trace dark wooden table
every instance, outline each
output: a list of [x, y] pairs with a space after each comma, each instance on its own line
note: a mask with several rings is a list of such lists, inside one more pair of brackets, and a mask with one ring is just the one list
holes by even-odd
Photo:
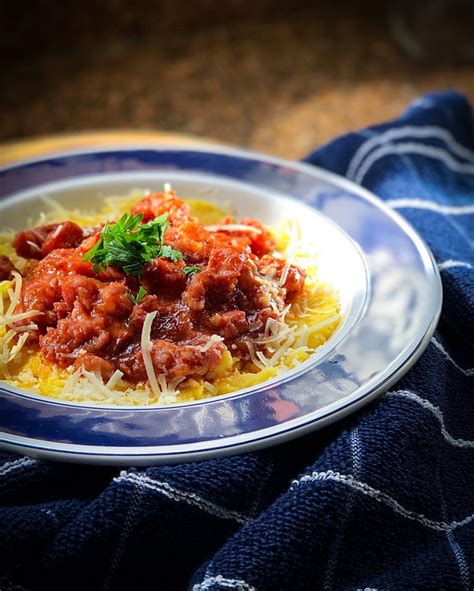
[[65, 0], [61, 2], [45, 0], [29, 3], [0, 2], [0, 47], [3, 56], [0, 71], [0, 140], [7, 141], [39, 135], [113, 129], [156, 130], [201, 136], [295, 159], [337, 135], [394, 117], [421, 93], [455, 87], [474, 100], [474, 60], [472, 0], [428, 1], [397, 0], [333, 1], [233, 0], [228, 2], [176, 0], [133, 2], [126, 0]]

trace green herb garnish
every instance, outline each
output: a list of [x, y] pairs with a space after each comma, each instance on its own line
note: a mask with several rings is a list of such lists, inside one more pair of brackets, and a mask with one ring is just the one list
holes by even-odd
[[102, 230], [98, 241], [84, 256], [82, 260], [92, 262], [94, 271], [98, 272], [110, 265], [121, 268], [127, 275], [139, 276], [141, 270], [145, 264], [155, 258], [165, 257], [175, 261], [184, 258], [180, 252], [163, 243], [164, 235], [169, 226], [168, 217], [166, 213], [145, 224], [140, 224], [144, 214], [129, 214], [125, 213], [115, 225], [107, 223]]
[[129, 296], [131, 300], [134, 304], [139, 304], [144, 297], [148, 294], [147, 290], [141, 286], [140, 286], [136, 297], [131, 293], [130, 292]]
[[167, 245], [162, 245], [161, 250], [159, 256], [167, 258], [169, 258], [171, 261], [176, 262], [176, 261], [184, 258], [181, 252]]
[[191, 276], [199, 272], [200, 271], [200, 267], [193, 265], [195, 266], [185, 266], [182, 270], [183, 273], [187, 276]]

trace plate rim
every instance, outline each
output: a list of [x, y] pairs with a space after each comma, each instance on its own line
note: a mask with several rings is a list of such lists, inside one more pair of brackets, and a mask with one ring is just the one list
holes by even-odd
[[[19, 160], [0, 167], [0, 173], [7, 173], [15, 169], [34, 164], [44, 163], [54, 159], [114, 152], [139, 151], [196, 152], [240, 157], [292, 168], [342, 188], [373, 204], [396, 223], [413, 242], [420, 256], [431, 263], [428, 270], [437, 286], [436, 311], [423, 335], [395, 370], [390, 370], [390, 364], [384, 374], [373, 380], [376, 384], [370, 385], [370, 380], [350, 394], [343, 405], [337, 400], [325, 408], [336, 407], [322, 416], [310, 418], [313, 412], [294, 420], [296, 424], [291, 426], [292, 421], [287, 421], [285, 430], [278, 425], [251, 432], [208, 441], [201, 443], [153, 446], [153, 452], [144, 452], [146, 447], [115, 447], [88, 446], [68, 443], [54, 444], [45, 440], [9, 435], [7, 439], [0, 433], [0, 442], [3, 448], [16, 452], [20, 451], [34, 457], [80, 463], [123, 466], [128, 465], [144, 465], [202, 460], [214, 457], [248, 452], [279, 444], [322, 428], [358, 410], [373, 400], [397, 381], [413, 366], [429, 344], [441, 314], [443, 295], [440, 273], [430, 248], [409, 222], [373, 193], [341, 175], [305, 162], [287, 160], [255, 151], [225, 146], [202, 143], [194, 145], [188, 144], [152, 142], [154, 143], [127, 142], [88, 148], [57, 151], [42, 156]], [[255, 433], [267, 433], [256, 438]], [[177, 448], [177, 451], [170, 452], [170, 447]], [[36, 400], [47, 405], [48, 401]], [[225, 441], [237, 441], [223, 445]], [[61, 449], [54, 449], [57, 444]]]
[[[347, 329], [345, 320], [336, 328], [330, 340], [322, 345], [305, 361], [292, 368], [288, 371], [250, 387], [240, 389], [236, 391], [205, 399], [173, 403], [173, 408], [200, 406], [210, 401], [227, 401], [233, 398], [247, 393], [260, 391], [272, 387], [276, 387], [314, 369], [331, 355], [334, 348], [345, 341], [351, 331], [363, 318], [370, 303], [371, 289], [371, 279], [368, 264], [362, 248], [349, 234], [327, 215], [294, 197], [286, 195], [275, 190], [275, 198], [296, 202], [301, 207], [310, 211], [315, 215], [323, 219], [325, 224], [332, 226], [336, 232], [340, 234], [356, 253], [363, 271], [364, 279], [364, 291], [357, 304], [355, 311], [349, 321], [351, 327]], [[127, 412], [132, 410], [137, 412], [163, 408], [163, 406], [145, 406], [101, 404], [78, 402], [53, 398], [8, 384], [8, 387], [12, 394], [33, 400], [38, 400], [51, 405], [68, 406], [75, 408], [104, 409]], [[37, 193], [39, 188], [43, 191], [61, 191], [61, 185], [68, 185], [68, 179], [60, 179], [36, 185], [32, 188], [22, 189], [5, 197], [0, 197], [0, 201], [14, 202], [19, 199], [29, 201], [29, 193]], [[104, 173], [88, 173], [74, 178], [74, 185], [83, 186], [93, 185], [102, 175], [106, 177], [106, 182], [124, 177], [131, 177], [143, 175], [147, 171], [117, 171]], [[233, 183], [244, 186], [249, 183], [233, 179]], [[198, 178], [213, 177], [205, 173], [199, 173]], [[186, 177], [186, 174], [178, 173]]]
[[[81, 446], [74, 444], [60, 444], [65, 451], [61, 451], [54, 448], [28, 442], [43, 441], [13, 436], [7, 441], [0, 435], [0, 441], [4, 449], [17, 453], [20, 451], [34, 458], [93, 465], [122, 466], [142, 466], [168, 464], [175, 464], [188, 461], [192, 462], [233, 455], [237, 453], [247, 453], [278, 445], [309, 434], [332, 424], [363, 408], [385, 392], [413, 366], [425, 350], [435, 329], [439, 317], [438, 315], [414, 352], [400, 367], [376, 387], [352, 402], [348, 401], [346, 405], [316, 420], [306, 422], [283, 431], [247, 441], [216, 447], [188, 452], [177, 451], [164, 453], [158, 452], [144, 453], [143, 448], [105, 448], [115, 453], [94, 452], [88, 448], [95, 448], [100, 450], [99, 446]], [[134, 454], [130, 450], [138, 450]], [[233, 438], [244, 437], [240, 435]], [[155, 450], [160, 448], [156, 445]], [[188, 443], [181, 446], [186, 447]]]

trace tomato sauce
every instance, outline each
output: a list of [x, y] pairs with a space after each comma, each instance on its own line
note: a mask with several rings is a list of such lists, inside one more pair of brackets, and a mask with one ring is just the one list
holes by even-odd
[[[143, 214], [142, 224], [166, 212], [170, 223], [163, 242], [182, 253], [184, 259], [173, 261], [162, 256], [146, 263], [138, 277], [125, 274], [121, 269], [110, 266], [99, 272], [82, 258], [99, 239], [100, 228], [84, 230], [72, 222], [66, 221], [17, 233], [13, 243], [18, 254], [30, 260], [24, 273], [21, 297], [16, 312], [37, 310], [40, 314], [24, 322], [35, 322], [39, 329], [30, 333], [30, 341], [36, 342], [45, 359], [62, 367], [80, 367], [99, 373], [106, 379], [118, 368], [129, 381], [136, 383], [147, 379], [141, 346], [141, 338], [144, 321], [149, 312], [156, 312], [151, 331], [151, 356], [156, 375], [163, 374], [168, 378], [212, 378], [227, 348], [234, 355], [248, 355], [247, 342], [254, 341], [263, 330], [269, 318], [277, 318], [286, 305], [303, 291], [305, 279], [305, 271], [292, 264], [285, 270], [285, 261], [273, 256], [275, 245], [272, 236], [258, 220], [244, 219], [237, 224], [230, 218], [225, 218], [220, 225], [207, 228], [190, 215], [189, 207], [172, 192], [149, 195], [136, 204], [132, 211]], [[141, 285], [147, 294], [136, 304], [136, 297]], [[199, 268], [189, 275], [182, 271], [189, 265]], [[218, 335], [223, 340], [209, 343], [211, 335]]]
[[11, 272], [16, 271], [15, 267], [8, 257], [4, 255], [0, 255], [0, 281], [10, 280], [13, 276]]

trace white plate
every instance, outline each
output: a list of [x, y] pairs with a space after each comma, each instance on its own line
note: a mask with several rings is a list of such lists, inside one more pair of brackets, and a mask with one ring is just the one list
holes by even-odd
[[441, 308], [442, 295], [440, 277], [428, 248], [409, 225], [370, 193], [342, 178], [310, 166], [230, 149], [131, 146], [55, 155], [4, 169], [0, 172], [0, 202], [1, 226], [23, 227], [25, 219], [45, 209], [41, 196], [50, 196], [70, 207], [97, 206], [105, 195], [127, 193], [134, 189], [160, 189], [164, 182], [170, 182], [180, 196], [204, 198], [219, 203], [230, 201], [240, 217], [251, 216], [270, 224], [286, 218], [298, 218], [305, 238], [318, 250], [321, 277], [339, 288], [344, 320], [332, 338], [307, 361], [291, 371], [259, 386], [208, 400], [165, 407], [122, 408], [58, 402], [2, 384], [0, 388], [0, 444], [5, 448], [40, 457], [91, 463], [135, 465], [183, 461], [240, 452], [278, 443], [330, 423], [361, 407], [402, 376], [421, 354], [433, 333]]

